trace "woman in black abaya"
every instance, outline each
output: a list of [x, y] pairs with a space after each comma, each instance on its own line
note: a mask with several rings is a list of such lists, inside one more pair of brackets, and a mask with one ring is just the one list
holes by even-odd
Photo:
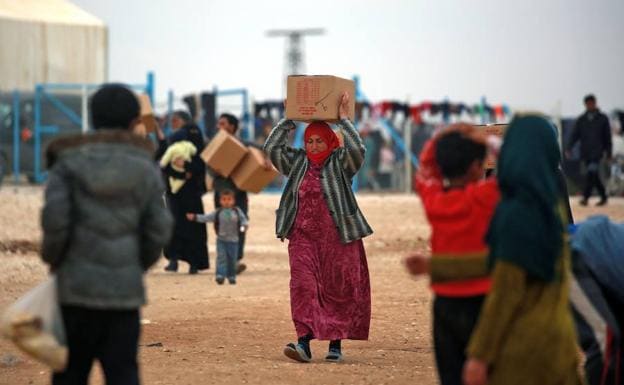
[[184, 172], [177, 172], [171, 165], [167, 165], [163, 170], [167, 178], [172, 177], [186, 180], [182, 187], [174, 193], [167, 182], [167, 204], [175, 219], [174, 233], [171, 241], [164, 251], [165, 257], [169, 260], [169, 264], [165, 267], [166, 271], [176, 272], [178, 268], [178, 261], [181, 260], [189, 263], [189, 274], [195, 274], [200, 270], [209, 269], [209, 259], [207, 245], [207, 234], [205, 224], [186, 220], [185, 213], [204, 213], [201, 196], [206, 192], [205, 183], [205, 165], [199, 156], [204, 147], [204, 139], [198, 126], [190, 122], [174, 133], [169, 140], [169, 145], [181, 141], [189, 141], [196, 147], [197, 151], [190, 161], [184, 163]]

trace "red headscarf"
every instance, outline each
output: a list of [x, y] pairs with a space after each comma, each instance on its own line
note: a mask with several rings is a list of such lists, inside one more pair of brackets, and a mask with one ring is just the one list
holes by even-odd
[[304, 135], [304, 142], [307, 143], [309, 138], [313, 135], [318, 135], [327, 145], [327, 150], [317, 153], [311, 153], [306, 150], [308, 159], [313, 163], [318, 165], [323, 163], [335, 149], [339, 147], [339, 140], [337, 136], [327, 123], [320, 121], [314, 121], [307, 126]]

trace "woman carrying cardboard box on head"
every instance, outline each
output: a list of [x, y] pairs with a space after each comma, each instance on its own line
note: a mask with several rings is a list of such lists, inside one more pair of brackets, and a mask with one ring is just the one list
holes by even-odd
[[307, 126], [305, 133], [305, 149], [296, 149], [288, 146], [288, 132], [296, 127], [292, 120], [285, 119], [279, 122], [267, 139], [264, 149], [277, 169], [288, 178], [276, 216], [276, 232], [279, 239], [289, 238], [288, 249], [291, 269], [290, 292], [292, 316], [299, 342], [287, 344], [283, 352], [287, 357], [302, 362], [311, 362], [310, 340], [314, 339], [330, 341], [328, 354], [326, 360], [336, 362], [342, 360], [341, 339], [367, 340], [371, 315], [370, 284], [366, 258], [362, 238], [373, 233], [357, 204], [351, 186], [351, 181], [363, 163], [365, 148], [355, 128], [348, 118], [349, 95], [345, 92], [339, 100], [339, 126], [344, 137], [344, 147], [340, 147], [337, 136], [326, 122], [314, 121]]

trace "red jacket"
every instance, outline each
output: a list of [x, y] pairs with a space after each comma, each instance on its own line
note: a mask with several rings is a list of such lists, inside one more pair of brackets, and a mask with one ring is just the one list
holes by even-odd
[[491, 284], [487, 267], [488, 248], [485, 242], [485, 236], [495, 209], [500, 199], [500, 195], [495, 177], [469, 184], [462, 188], [444, 188], [439, 170], [435, 158], [435, 140], [429, 140], [425, 145], [420, 158], [420, 169], [415, 179], [415, 187], [421, 197], [427, 218], [432, 228], [431, 241], [432, 256], [430, 273], [432, 290], [439, 295], [457, 297], [472, 296], [485, 294], [489, 291]]

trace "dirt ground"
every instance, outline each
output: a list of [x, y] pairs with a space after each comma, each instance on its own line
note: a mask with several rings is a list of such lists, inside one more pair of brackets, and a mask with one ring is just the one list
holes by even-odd
[[[365, 240], [372, 285], [372, 321], [369, 341], [346, 341], [343, 345], [346, 360], [338, 365], [322, 361], [327, 348], [326, 342], [312, 342], [314, 361], [310, 364], [301, 364], [290, 361], [282, 355], [282, 347], [295, 339], [290, 313], [288, 290], [289, 272], [286, 244], [274, 238], [274, 212], [279, 195], [251, 195], [251, 220], [245, 260], [250, 268], [239, 277], [237, 285], [216, 286], [213, 269], [195, 276], [186, 275], [186, 266], [177, 274], [164, 273], [162, 259], [147, 276], [149, 303], [142, 311], [143, 325], [140, 353], [141, 376], [144, 384], [426, 384], [437, 384], [430, 331], [430, 296], [426, 280], [409, 278], [401, 264], [402, 257], [411, 250], [427, 250], [428, 228], [417, 197], [404, 195], [360, 195], [357, 199], [376, 233]], [[3, 187], [0, 194], [0, 310], [45, 278], [47, 268], [39, 261], [37, 251], [41, 234], [38, 221], [42, 200], [42, 189], [37, 187]], [[49, 370], [20, 353], [7, 341], [0, 338], [0, 384], [49, 384]], [[613, 220], [624, 221], [624, 199], [613, 199], [606, 208], [581, 208], [574, 197], [572, 203], [577, 221], [597, 213], [608, 214]], [[209, 240], [212, 265], [216, 254], [214, 234], [210, 228]], [[91, 384], [103, 384], [100, 372], [98, 367], [91, 376]], [[211, 208], [211, 195], [205, 199], [207, 209]]]

